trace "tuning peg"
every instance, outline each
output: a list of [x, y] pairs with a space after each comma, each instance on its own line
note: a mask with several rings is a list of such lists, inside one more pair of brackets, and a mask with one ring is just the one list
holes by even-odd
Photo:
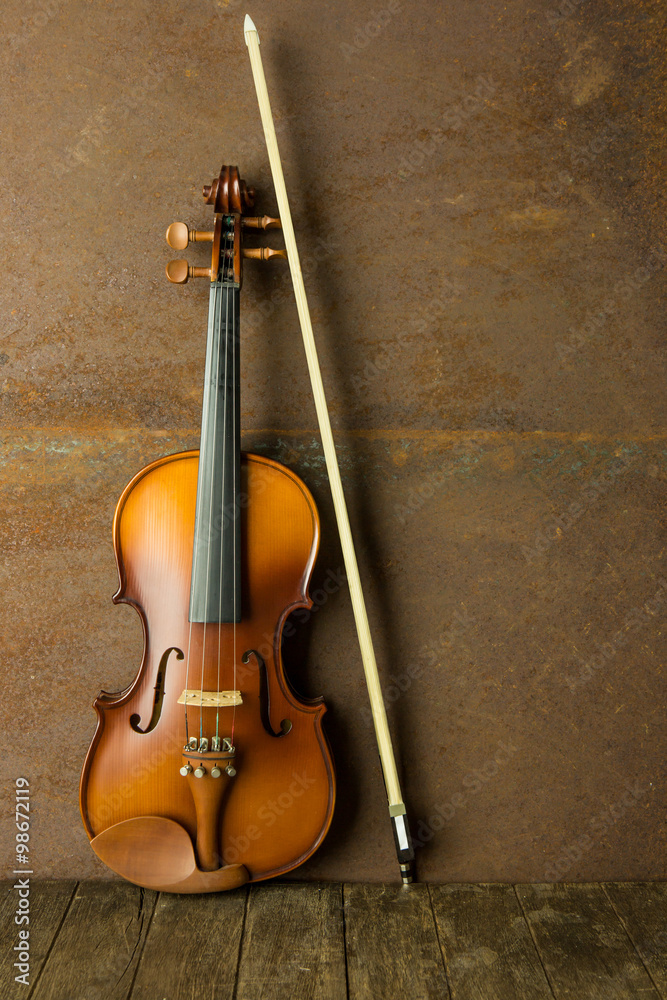
[[264, 261], [271, 259], [273, 257], [279, 257], [287, 259], [287, 252], [285, 249], [281, 250], [274, 250], [267, 247], [262, 248], [246, 249], [241, 250], [243, 258], [256, 259]]
[[189, 278], [198, 277], [204, 277], [211, 278], [211, 269], [202, 267], [194, 267], [188, 264], [187, 260], [171, 260], [166, 266], [166, 272], [168, 280], [173, 283], [182, 284], [187, 283]]
[[181, 250], [186, 248], [190, 242], [212, 242], [215, 233], [206, 231], [199, 231], [189, 228], [187, 224], [180, 222], [175, 222], [170, 225], [166, 232], [166, 240], [170, 247]]
[[262, 217], [241, 217], [241, 224], [243, 228], [252, 229], [259, 229], [264, 230], [277, 228], [281, 228], [281, 220], [278, 218], [273, 218], [266, 215]]

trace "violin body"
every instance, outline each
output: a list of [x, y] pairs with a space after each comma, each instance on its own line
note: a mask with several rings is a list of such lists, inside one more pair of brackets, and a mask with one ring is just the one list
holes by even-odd
[[[244, 614], [238, 625], [188, 622], [188, 610], [199, 453], [191, 452], [160, 459], [140, 472], [121, 495], [114, 523], [114, 543], [121, 585], [113, 601], [131, 604], [141, 616], [145, 639], [144, 659], [134, 683], [118, 696], [104, 693], [95, 701], [99, 724], [85, 764], [81, 784], [81, 809], [94, 849], [111, 867], [138, 884], [170, 891], [208, 891], [282, 874], [304, 861], [317, 847], [330, 825], [334, 798], [333, 765], [320, 723], [325, 710], [322, 700], [299, 700], [289, 687], [281, 661], [281, 632], [288, 614], [296, 608], [312, 606], [307, 589], [319, 542], [319, 521], [314, 501], [303, 483], [283, 465], [255, 455], [241, 456], [242, 496], [246, 497], [242, 521]], [[233, 688], [234, 637], [236, 641], [236, 683], [243, 701], [235, 707], [235, 777], [183, 776], [180, 771], [186, 738], [183, 709], [177, 698], [188, 687], [208, 691]], [[203, 732], [213, 731], [216, 707], [203, 708]], [[186, 684], [186, 651], [190, 648], [190, 676]], [[188, 836], [183, 836], [161, 820], [177, 824]], [[250, 649], [257, 652], [243, 664], [242, 655]]]

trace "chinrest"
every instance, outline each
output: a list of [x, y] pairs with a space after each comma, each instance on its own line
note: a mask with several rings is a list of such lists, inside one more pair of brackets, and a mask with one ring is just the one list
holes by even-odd
[[236, 888], [249, 881], [249, 873], [243, 864], [233, 864], [224, 866], [215, 871], [202, 871], [198, 868], [191, 839], [185, 828], [175, 821], [163, 817], [143, 816], [126, 820], [113, 825], [92, 839], [91, 845], [100, 859], [111, 869], [126, 879], [143, 887], [159, 891], [179, 893], [217, 892]]

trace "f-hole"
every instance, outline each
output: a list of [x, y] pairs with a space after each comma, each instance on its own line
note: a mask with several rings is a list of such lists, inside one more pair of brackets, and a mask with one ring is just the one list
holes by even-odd
[[174, 652], [177, 654], [177, 659], [181, 660], [185, 657], [183, 651], [176, 647], [170, 647], [163, 654], [161, 658], [156, 679], [154, 703], [152, 715], [148, 725], [145, 729], [141, 729], [139, 725], [141, 718], [139, 714], [133, 714], [130, 718], [130, 724], [134, 731], [141, 734], [146, 734], [152, 731], [157, 724], [160, 718], [164, 696], [165, 688], [165, 681], [167, 662], [171, 653]]
[[270, 716], [270, 700], [267, 670], [265, 662], [261, 655], [255, 650], [247, 650], [242, 657], [242, 662], [247, 665], [252, 655], [258, 663], [260, 684], [259, 697], [261, 722], [266, 732], [271, 736], [277, 738], [287, 735], [292, 727], [292, 722], [288, 719], [283, 719], [280, 724], [280, 731], [275, 731], [272, 726]]

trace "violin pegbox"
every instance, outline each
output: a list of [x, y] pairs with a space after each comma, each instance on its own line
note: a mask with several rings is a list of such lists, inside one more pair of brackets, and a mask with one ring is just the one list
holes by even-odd
[[167, 228], [166, 239], [171, 248], [181, 250], [186, 249], [190, 243], [211, 243], [211, 267], [190, 266], [186, 260], [171, 260], [166, 267], [166, 274], [170, 282], [183, 285], [192, 277], [208, 277], [210, 281], [221, 281], [241, 286], [241, 262], [242, 258], [266, 261], [274, 257], [287, 258], [287, 251], [267, 248], [242, 248], [242, 230], [267, 230], [281, 227], [280, 219], [267, 216], [255, 217], [244, 215], [254, 206], [255, 190], [248, 187], [241, 178], [237, 167], [223, 165], [218, 177], [203, 187], [203, 196], [206, 203], [214, 208], [214, 228], [210, 231], [198, 231], [182, 222], [174, 222]]

